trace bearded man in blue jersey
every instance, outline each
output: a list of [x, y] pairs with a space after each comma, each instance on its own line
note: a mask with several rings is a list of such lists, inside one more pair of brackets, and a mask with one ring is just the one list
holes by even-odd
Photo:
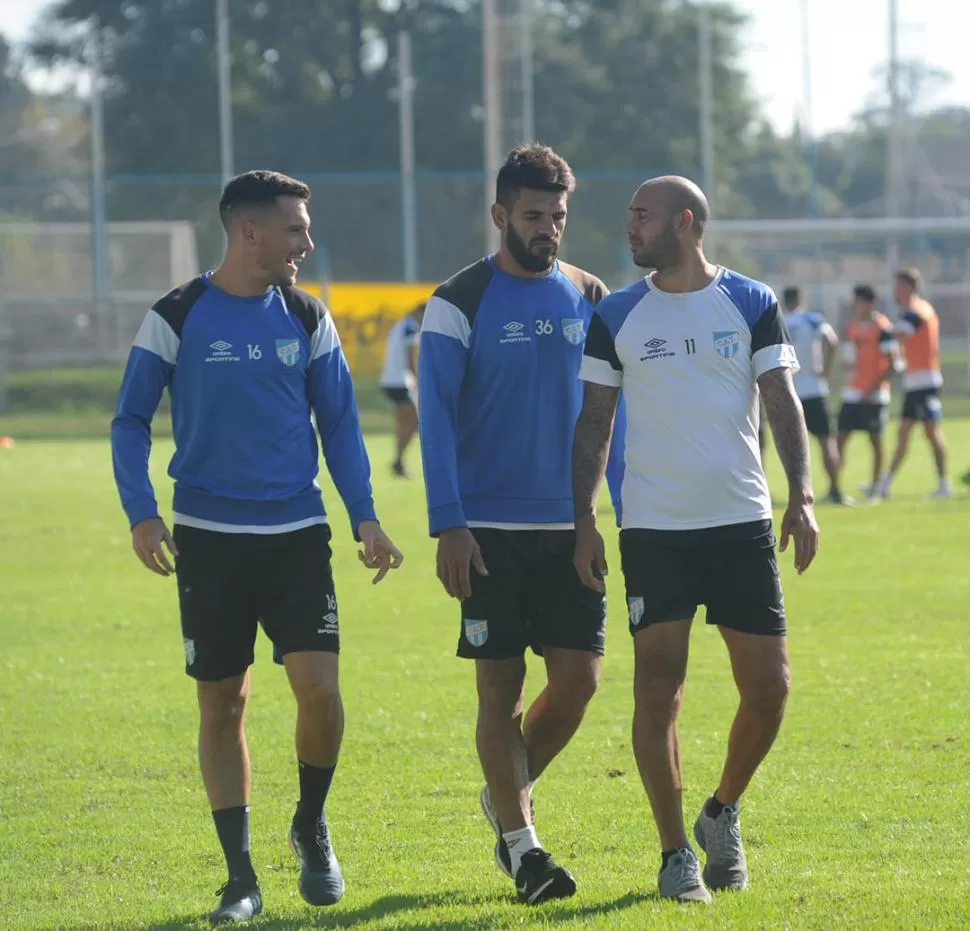
[[[568, 164], [548, 147], [531, 145], [514, 148], [498, 174], [492, 220], [502, 235], [499, 251], [466, 268], [438, 288], [426, 307], [419, 357], [420, 428], [431, 534], [438, 538], [437, 572], [447, 593], [461, 602], [462, 625], [457, 655], [475, 660], [478, 697], [477, 746], [486, 781], [481, 805], [497, 836], [495, 853], [498, 866], [515, 881], [519, 899], [532, 904], [574, 894], [576, 881], [540, 845], [532, 820], [531, 785], [573, 736], [597, 687], [605, 638], [605, 597], [582, 586], [571, 560], [574, 541], [570, 465], [571, 440], [583, 397], [578, 376], [586, 330], [595, 306], [608, 292], [597, 278], [556, 258], [566, 224], [567, 202], [576, 184]], [[543, 656], [548, 678], [547, 686], [523, 716], [526, 647]], [[611, 489], [618, 498], [620, 476], [611, 470]]]
[[[247, 920], [262, 912], [262, 899], [250, 854], [249, 820], [250, 764], [244, 725], [256, 628], [261, 623], [286, 671], [297, 702], [296, 742], [300, 796], [288, 839], [301, 864], [299, 891], [310, 905], [333, 905], [344, 893], [344, 880], [331, 842], [324, 809], [342, 740], [344, 717], [338, 682], [338, 611], [330, 563], [330, 532], [317, 478], [320, 447], [310, 416], [314, 415], [328, 469], [349, 513], [354, 538], [364, 544], [359, 559], [381, 579], [403, 559], [376, 520], [369, 470], [350, 374], [332, 319], [320, 300], [294, 286], [299, 264], [313, 248], [308, 211], [309, 187], [275, 172], [252, 171], [230, 180], [219, 203], [229, 243], [221, 266], [174, 290], [154, 304], [134, 339], [111, 433], [115, 477], [132, 532], [133, 548], [145, 567], [160, 575], [177, 574], [186, 672], [196, 680], [200, 710], [199, 756], [203, 778], [229, 874], [213, 924]], [[165, 388], [171, 396], [175, 453], [168, 470], [175, 482], [173, 534], [162, 521], [148, 471], [152, 421]]]

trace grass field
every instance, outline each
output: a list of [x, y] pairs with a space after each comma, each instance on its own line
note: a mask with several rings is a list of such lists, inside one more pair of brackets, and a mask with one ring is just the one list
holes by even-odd
[[[964, 928], [969, 926], [970, 696], [970, 497], [927, 503], [919, 496], [932, 485], [927, 451], [918, 443], [891, 503], [848, 510], [819, 508], [823, 551], [808, 575], [796, 579], [784, 557], [795, 685], [783, 734], [746, 799], [744, 825], [752, 876], [749, 893], [719, 897], [712, 908], [677, 906], [655, 899], [658, 845], [630, 748], [631, 654], [614, 540], [609, 639], [602, 687], [578, 736], [537, 786], [539, 837], [577, 874], [576, 898], [527, 911], [491, 860], [491, 832], [478, 811], [479, 771], [473, 745], [474, 698], [471, 666], [454, 658], [457, 613], [434, 579], [432, 542], [426, 537], [422, 486], [387, 477], [388, 439], [370, 437], [379, 512], [408, 559], [396, 577], [375, 588], [357, 564], [344, 517], [329, 486], [324, 489], [334, 517], [348, 731], [329, 811], [349, 887], [344, 901], [332, 910], [314, 912], [297, 897], [295, 861], [284, 843], [296, 788], [291, 697], [264, 639], [260, 641], [248, 723], [254, 761], [253, 848], [267, 907], [258, 927], [449, 928]], [[0, 452], [0, 924], [9, 928], [201, 928], [224, 872], [195, 761], [196, 712], [192, 682], [183, 674], [174, 582], [149, 575], [135, 560], [111, 479], [105, 441], [22, 442]], [[682, 727], [689, 818], [716, 784], [735, 695], [717, 633], [697, 624]], [[970, 466], [970, 422], [947, 421], [955, 472]], [[161, 499], [168, 501], [165, 440], [152, 461]], [[863, 443], [852, 447], [849, 488], [863, 476]], [[533, 662], [532, 695], [541, 672]]]

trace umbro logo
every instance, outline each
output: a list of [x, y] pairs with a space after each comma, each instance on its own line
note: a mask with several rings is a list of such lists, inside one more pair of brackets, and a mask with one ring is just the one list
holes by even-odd
[[653, 338], [643, 343], [646, 354], [640, 357], [640, 362], [661, 358], [667, 358], [672, 357], [676, 354], [668, 348], [666, 339]]
[[232, 344], [224, 340], [220, 339], [208, 345], [212, 353], [204, 359], [205, 363], [216, 363], [239, 362], [241, 358], [232, 351]]
[[232, 348], [231, 344], [223, 340], [219, 340], [209, 345], [211, 346], [209, 347], [217, 352], [226, 352]]
[[500, 344], [504, 344], [530, 342], [532, 338], [525, 330], [525, 325], [518, 321], [511, 321], [503, 325], [504, 336], [499, 339]]

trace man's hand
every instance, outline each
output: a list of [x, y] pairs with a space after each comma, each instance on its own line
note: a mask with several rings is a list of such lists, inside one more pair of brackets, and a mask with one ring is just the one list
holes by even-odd
[[140, 522], [132, 528], [132, 546], [135, 553], [146, 568], [162, 576], [168, 576], [176, 571], [162, 547], [163, 542], [174, 558], [178, 555], [171, 533], [161, 518], [152, 518]]
[[789, 538], [793, 536], [795, 544], [795, 569], [801, 575], [810, 565], [818, 552], [819, 544], [819, 529], [815, 518], [812, 500], [799, 497], [790, 499], [781, 523], [779, 551], [783, 552], [787, 550]]
[[365, 567], [378, 570], [371, 584], [377, 584], [386, 576], [389, 570], [399, 568], [403, 561], [403, 555], [384, 532], [377, 521], [368, 520], [359, 523], [357, 530], [364, 548], [358, 551], [358, 557]]
[[575, 536], [574, 565], [583, 584], [589, 588], [601, 593], [605, 593], [605, 586], [601, 578], [609, 574], [605, 554], [605, 545], [603, 539], [596, 526], [594, 517], [590, 516], [576, 521]]
[[445, 530], [439, 536], [437, 551], [437, 575], [448, 595], [461, 601], [471, 597], [471, 584], [470, 567], [473, 566], [480, 576], [489, 575], [479, 546], [469, 528], [462, 527]]

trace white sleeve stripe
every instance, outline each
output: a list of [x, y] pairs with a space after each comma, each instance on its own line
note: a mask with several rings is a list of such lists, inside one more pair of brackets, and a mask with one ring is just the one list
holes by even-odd
[[788, 368], [793, 374], [799, 371], [800, 367], [793, 347], [788, 344], [773, 344], [756, 351], [752, 357], [752, 364], [755, 378], [759, 377], [766, 372], [780, 368]]
[[311, 340], [310, 351], [310, 362], [326, 355], [339, 348], [341, 344], [338, 333], [329, 312], [321, 317]]
[[894, 330], [898, 335], [909, 336], [915, 334], [916, 329], [910, 321], [906, 320], [901, 320], [896, 323]]
[[133, 345], [159, 356], [168, 364], [175, 365], [180, 342], [179, 338], [171, 327], [157, 311], [151, 309], [146, 316], [133, 341]]
[[825, 336], [829, 336], [834, 334], [835, 332], [831, 325], [828, 322], [824, 321], [819, 325], [819, 332]]
[[611, 387], [622, 387], [623, 376], [621, 372], [616, 371], [608, 361], [599, 359], [589, 356], [584, 356], [581, 363], [579, 375], [580, 380]]
[[433, 296], [428, 302], [426, 306], [422, 329], [422, 333], [433, 333], [457, 340], [467, 349], [469, 345], [471, 328], [467, 317], [459, 308], [439, 297]]

